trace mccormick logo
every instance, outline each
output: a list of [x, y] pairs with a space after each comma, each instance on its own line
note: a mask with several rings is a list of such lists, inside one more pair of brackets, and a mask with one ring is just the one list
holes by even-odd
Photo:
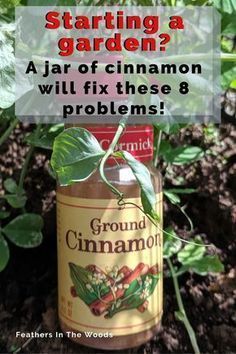
[[[151, 148], [152, 146], [149, 136], [146, 140], [142, 140], [140, 137], [138, 141], [132, 142], [127, 141], [118, 143], [115, 148], [115, 151], [119, 150], [123, 150], [127, 151], [131, 153], [137, 151], [141, 152], [152, 149]], [[110, 139], [102, 139], [104, 140], [100, 140], [100, 144], [104, 150], [108, 149], [109, 145], [110, 145], [111, 141]]]

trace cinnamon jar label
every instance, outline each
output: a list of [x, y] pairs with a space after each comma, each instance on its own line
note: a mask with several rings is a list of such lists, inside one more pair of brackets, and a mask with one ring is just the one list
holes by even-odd
[[[120, 208], [116, 199], [88, 199], [71, 197], [58, 193], [57, 198], [59, 281], [59, 317], [67, 326], [75, 331], [84, 332], [92, 331], [102, 333], [110, 332], [114, 336], [120, 336], [138, 333], [149, 329], [160, 322], [162, 311], [162, 298], [163, 294], [162, 285], [162, 238], [161, 227], [154, 226], [148, 219], [137, 207], [130, 205]], [[157, 195], [157, 211], [162, 220], [162, 193]], [[130, 198], [125, 201], [141, 205], [140, 198]]]

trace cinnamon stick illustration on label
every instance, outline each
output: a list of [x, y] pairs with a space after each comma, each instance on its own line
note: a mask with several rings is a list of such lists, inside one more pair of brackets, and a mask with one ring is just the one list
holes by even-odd
[[73, 263], [69, 263], [70, 274], [73, 285], [71, 288], [71, 293], [72, 297], [78, 297], [87, 305], [94, 316], [99, 316], [103, 315], [107, 319], [111, 318], [119, 312], [133, 309], [137, 309], [141, 313], [145, 312], [148, 307], [148, 297], [151, 296], [154, 291], [160, 277], [157, 263], [150, 268], [147, 264], [139, 263], [133, 270], [125, 265], [121, 267], [115, 266], [111, 269], [107, 268], [103, 270], [95, 265], [90, 264], [84, 268]]

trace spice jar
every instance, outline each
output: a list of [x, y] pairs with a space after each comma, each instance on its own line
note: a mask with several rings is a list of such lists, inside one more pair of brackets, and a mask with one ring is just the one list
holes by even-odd
[[[58, 285], [59, 317], [62, 330], [72, 340], [80, 344], [91, 347], [110, 350], [136, 347], [148, 341], [159, 329], [162, 313], [163, 292], [162, 287], [162, 225], [155, 226], [137, 206], [141, 206], [140, 189], [130, 168], [123, 160], [116, 160], [109, 158], [104, 171], [107, 178], [117, 189], [124, 193], [124, 199], [128, 204], [124, 206], [119, 206], [114, 195], [101, 179], [97, 171], [85, 181], [64, 187], [59, 186], [57, 190], [58, 263]], [[161, 177], [157, 170], [152, 168], [153, 140], [153, 130], [151, 126], [139, 126], [128, 126], [117, 144], [117, 150], [126, 150], [147, 166], [150, 172], [157, 197], [156, 210], [162, 221], [162, 192]], [[104, 149], [108, 149], [117, 128], [113, 126], [95, 126], [88, 128], [96, 137]]]

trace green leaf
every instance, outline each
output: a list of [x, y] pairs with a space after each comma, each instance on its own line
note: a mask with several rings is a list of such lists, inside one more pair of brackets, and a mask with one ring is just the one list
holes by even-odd
[[235, 12], [236, 12], [236, 4], [235, 0], [213, 0], [214, 6], [219, 10], [222, 12], [228, 13], [231, 14]]
[[5, 180], [3, 184], [5, 189], [8, 191], [6, 192], [12, 193], [16, 193], [16, 192], [18, 188], [18, 187], [14, 179], [10, 178], [9, 178]]
[[236, 79], [232, 81], [230, 85], [230, 89], [231, 88], [236, 90]]
[[8, 245], [6, 241], [0, 233], [0, 273], [5, 268], [9, 260], [10, 255], [9, 250], [9, 249]]
[[50, 163], [49, 162], [48, 169], [48, 173], [51, 177], [52, 178], [56, 180], [57, 176], [55, 172], [52, 168]]
[[41, 231], [43, 227], [43, 220], [41, 216], [36, 214], [24, 214], [19, 216], [14, 219], [2, 229], [4, 233], [8, 238], [11, 241], [16, 245], [20, 247], [27, 248], [32, 248], [37, 246], [41, 244], [42, 240], [42, 235]]
[[222, 16], [222, 21], [221, 26], [222, 26], [221, 30], [223, 34], [232, 34], [232, 35], [236, 33], [236, 27], [235, 14], [224, 14], [223, 18]]
[[89, 282], [89, 277], [92, 273], [84, 268], [80, 266], [73, 263], [69, 263], [70, 273], [71, 278], [73, 283], [75, 287], [77, 296], [79, 296], [81, 300], [85, 302], [85, 304], [89, 305], [90, 304], [97, 299], [96, 294], [90, 291], [86, 288], [86, 284], [90, 283]]
[[196, 192], [196, 189], [190, 188], [172, 188], [170, 189], [165, 189], [166, 193], [167, 192], [178, 194], [191, 194]]
[[196, 237], [194, 241], [195, 243], [199, 243], [199, 246], [195, 244], [188, 244], [178, 253], [177, 257], [179, 262], [187, 266], [195, 261], [200, 260], [202, 259], [205, 253], [205, 247], [201, 239], [197, 237]]
[[120, 156], [125, 159], [127, 163], [131, 169], [140, 187], [141, 191], [141, 197], [143, 208], [145, 212], [153, 217], [155, 212], [156, 206], [156, 195], [153, 186], [150, 173], [146, 166], [134, 158], [130, 153], [126, 151], [121, 151], [123, 152], [116, 153]]
[[51, 160], [51, 165], [58, 178], [60, 185], [67, 185], [87, 179], [96, 169], [102, 157], [106, 153], [101, 148], [95, 137], [88, 131], [82, 128], [69, 128], [57, 136], [54, 142], [53, 148], [53, 152]]
[[33, 146], [45, 149], [52, 150], [54, 141], [57, 136], [64, 130], [64, 124], [57, 124], [54, 126], [50, 126], [44, 127], [41, 131], [40, 136], [38, 137], [35, 131], [27, 136], [25, 140], [29, 144], [33, 145]]
[[59, 134], [55, 140], [53, 148], [53, 153], [51, 161], [52, 167], [55, 169], [59, 167], [73, 164], [73, 163], [88, 159], [96, 155], [100, 157], [104, 155], [105, 152], [101, 148], [98, 142], [94, 136], [90, 132], [83, 128], [70, 128], [65, 130], [60, 134]]
[[222, 37], [221, 40], [221, 49], [224, 54], [225, 52], [231, 54], [232, 51], [234, 46], [234, 43], [232, 39], [227, 37]]
[[[182, 242], [178, 239], [171, 237], [172, 234], [174, 236], [177, 237], [177, 236], [173, 228], [170, 227], [165, 230], [168, 234], [164, 233], [164, 238], [163, 253], [163, 257], [165, 258], [169, 258], [173, 256], [175, 254], [179, 252], [182, 246]], [[171, 235], [167, 235], [170, 234], [171, 234]]]
[[101, 156], [93, 156], [90, 158], [86, 159], [86, 161], [80, 161], [68, 166], [66, 166], [56, 170], [58, 181], [61, 186], [65, 186], [70, 185], [76, 182], [80, 182], [85, 180], [87, 179], [93, 174], [97, 167], [101, 158]]
[[222, 62], [221, 69], [222, 73], [221, 78], [221, 84], [223, 89], [227, 89], [230, 85], [232, 81], [236, 76], [236, 66], [234, 62], [224, 62], [223, 64]]
[[3, 13], [7, 11], [8, 9], [13, 8], [20, 4], [20, 0], [0, 0], [0, 14], [1, 12]]
[[174, 188], [172, 189], [166, 189], [163, 191], [164, 195], [168, 198], [171, 203], [175, 205], [179, 204], [181, 201], [180, 196], [179, 198], [178, 194], [190, 194], [196, 192], [196, 190], [195, 189], [185, 188]]
[[171, 192], [164, 190], [163, 192], [164, 194], [169, 200], [172, 204], [176, 205], [180, 203], [181, 201], [178, 195], [172, 192]]
[[[121, 300], [122, 300], [121, 305], [118, 307], [110, 308], [107, 317], [111, 318], [112, 317], [119, 312], [124, 311], [135, 309], [136, 309], [141, 305], [142, 305], [147, 298], [152, 295], [154, 291], [160, 277], [160, 274], [147, 274], [140, 277], [141, 281], [141, 285], [136, 278], [129, 286], [129, 288], [125, 291], [124, 295]], [[146, 291], [147, 295], [145, 298], [141, 297], [144, 290]], [[145, 283], [149, 278], [151, 281], [148, 286], [145, 286]]]
[[4, 210], [0, 211], [0, 219], [5, 219], [10, 216], [11, 213], [9, 211], [5, 211]]
[[14, 48], [13, 36], [15, 29], [15, 24], [0, 23], [0, 88], [1, 86], [0, 93], [0, 108], [5, 109], [11, 106], [15, 101], [15, 82], [14, 65], [15, 65]]
[[28, 198], [24, 195], [12, 194], [10, 195], [5, 195], [6, 201], [7, 199], [8, 204], [14, 208], [23, 208], [25, 206], [27, 199]]
[[209, 273], [216, 273], [223, 272], [224, 270], [224, 266], [221, 262], [218, 256], [212, 256], [208, 255], [206, 256], [201, 258], [201, 259], [194, 261], [189, 264], [189, 268], [194, 272], [198, 274], [203, 276]]
[[163, 152], [162, 153], [164, 159], [167, 163], [171, 163], [176, 165], [180, 165], [192, 163], [199, 160], [204, 156], [204, 152], [203, 151], [200, 147], [194, 146], [182, 146], [184, 147], [170, 148]]
[[165, 140], [162, 140], [160, 146], [159, 151], [159, 155], [161, 156], [165, 156], [169, 150], [170, 151], [172, 148], [172, 147], [169, 141]]
[[[75, 288], [77, 296], [86, 304], [89, 305], [94, 301], [98, 299], [98, 297], [96, 293], [88, 289], [87, 289], [86, 285], [91, 283], [89, 277], [93, 275], [94, 274], [90, 271], [80, 266], [73, 263], [69, 263], [70, 272], [70, 276]], [[106, 294], [106, 293], [110, 291], [110, 288], [103, 283], [99, 286], [100, 294], [100, 296], [102, 296]]]

